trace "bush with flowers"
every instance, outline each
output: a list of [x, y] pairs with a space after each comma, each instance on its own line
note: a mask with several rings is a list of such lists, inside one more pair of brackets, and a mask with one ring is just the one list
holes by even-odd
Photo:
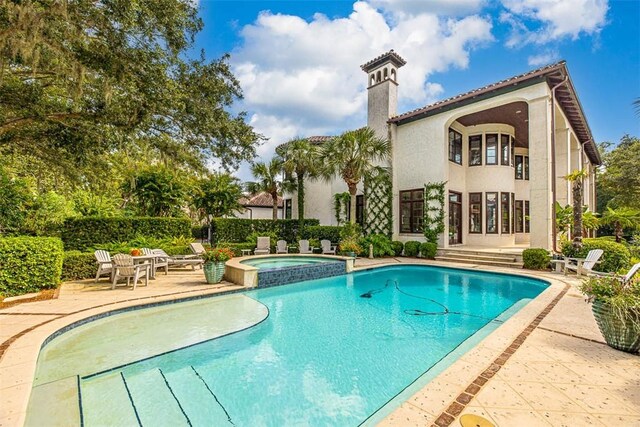
[[216, 263], [221, 262], [226, 262], [234, 256], [232, 249], [228, 248], [212, 248], [214, 249], [207, 250], [202, 256], [206, 264], [207, 263], [212, 262]]

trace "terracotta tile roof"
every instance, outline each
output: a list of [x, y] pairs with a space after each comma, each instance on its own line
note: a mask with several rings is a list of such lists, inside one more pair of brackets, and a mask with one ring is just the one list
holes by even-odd
[[[273, 204], [273, 200], [270, 194], [264, 192], [253, 195], [248, 195], [250, 196], [240, 198], [239, 202], [242, 206], [247, 207], [263, 207], [272, 208]], [[278, 196], [278, 207], [281, 208], [283, 207], [283, 201], [282, 197]]]
[[361, 69], [366, 72], [368, 72], [373, 69], [381, 65], [388, 60], [390, 61], [399, 68], [406, 64], [406, 61], [391, 49], [390, 51], [385, 53], [362, 65], [361, 64]]
[[518, 89], [523, 86], [544, 81], [551, 87], [563, 82], [566, 76], [567, 81], [556, 89], [556, 99], [565, 113], [580, 142], [585, 145], [585, 149], [591, 161], [596, 164], [601, 164], [601, 159], [574, 87], [569, 76], [565, 60], [555, 63], [478, 88], [393, 117], [388, 122], [400, 125], [406, 123], [476, 102], [507, 92]]

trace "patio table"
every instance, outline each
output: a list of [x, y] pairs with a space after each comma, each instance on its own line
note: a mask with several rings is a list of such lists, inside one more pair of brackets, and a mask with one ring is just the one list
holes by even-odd
[[150, 270], [151, 270], [149, 277], [151, 279], [155, 279], [155, 267], [156, 259], [160, 256], [156, 255], [141, 255], [137, 256], [132, 256], [132, 257], [134, 264], [138, 264], [143, 263], [147, 261], [150, 261], [151, 266]]
[[252, 251], [251, 249], [241, 249], [241, 256], [250, 256]]

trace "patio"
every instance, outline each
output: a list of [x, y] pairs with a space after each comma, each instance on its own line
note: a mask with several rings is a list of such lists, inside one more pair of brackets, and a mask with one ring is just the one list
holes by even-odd
[[[640, 425], [640, 357], [613, 350], [604, 344], [588, 306], [575, 287], [579, 282], [576, 278], [549, 273], [541, 273], [483, 266], [483, 270], [516, 273], [521, 272], [550, 280], [552, 287], [510, 319], [387, 417], [381, 425], [459, 425], [459, 416], [470, 413], [481, 415], [499, 426], [524, 425], [606, 425]], [[229, 284], [205, 285], [202, 271], [170, 271], [168, 276], [161, 274], [146, 287], [140, 286], [134, 292], [125, 288], [111, 289], [106, 279], [97, 284], [90, 280], [65, 283], [61, 288], [57, 299], [21, 304], [0, 310], [0, 376], [1, 426], [23, 425], [39, 348], [46, 337], [64, 326], [86, 317], [124, 307], [238, 290], [243, 288]], [[395, 263], [414, 263], [479, 268], [470, 264], [460, 265], [403, 258], [374, 259], [358, 259], [356, 269]]]

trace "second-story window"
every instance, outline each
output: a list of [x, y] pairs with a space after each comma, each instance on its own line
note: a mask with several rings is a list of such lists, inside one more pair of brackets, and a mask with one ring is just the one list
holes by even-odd
[[462, 165], [462, 135], [458, 132], [452, 129], [449, 129], [449, 160], [453, 162]]
[[498, 165], [498, 134], [486, 134], [486, 138], [485, 142], [486, 146], [486, 165]]
[[474, 135], [469, 137], [469, 165], [471, 166], [482, 165], [482, 135]]
[[522, 180], [529, 180], [529, 156], [515, 155], [515, 179]]
[[502, 134], [501, 137], [501, 165], [505, 166], [509, 166], [510, 159], [510, 155], [509, 151], [510, 147], [510, 137], [511, 136]]

